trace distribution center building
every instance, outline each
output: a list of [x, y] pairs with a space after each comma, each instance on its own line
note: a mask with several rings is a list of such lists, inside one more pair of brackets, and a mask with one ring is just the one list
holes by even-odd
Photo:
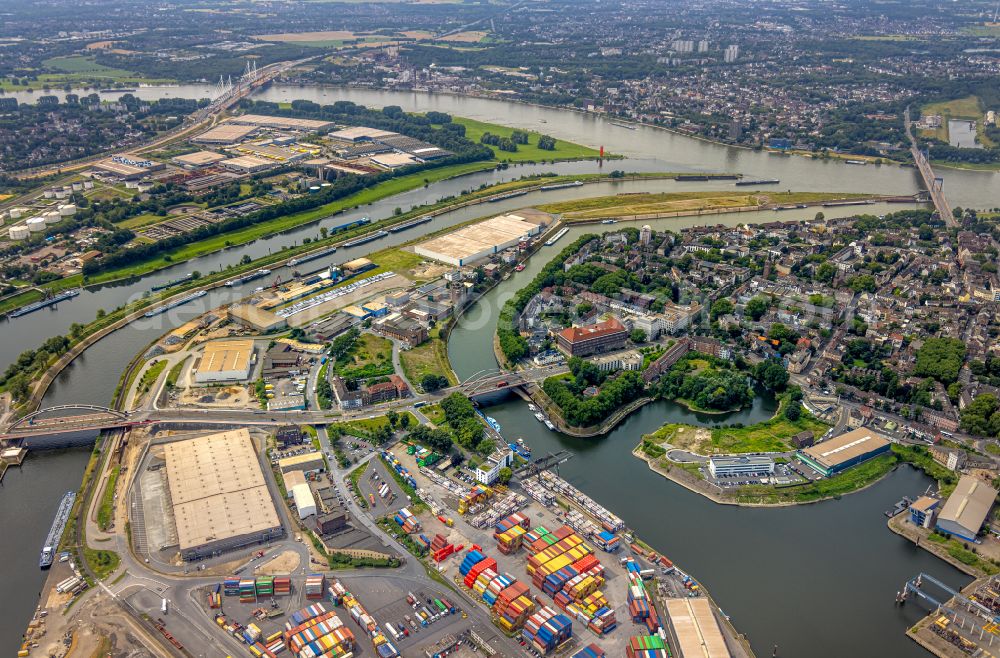
[[868, 428], [862, 427], [848, 432], [818, 444], [800, 450], [796, 453], [804, 462], [825, 476], [829, 476], [890, 450], [891, 444], [887, 438]]
[[483, 259], [540, 233], [547, 223], [530, 221], [518, 215], [511, 214], [496, 217], [457, 230], [421, 243], [413, 248], [416, 254], [455, 266], [462, 266]]
[[962, 475], [954, 491], [945, 503], [937, 518], [936, 527], [939, 531], [969, 541], [975, 541], [995, 501], [998, 491], [974, 476]]
[[239, 340], [224, 340], [212, 341], [206, 344], [201, 358], [195, 367], [195, 382], [199, 384], [245, 381], [249, 379], [254, 360], [254, 342], [249, 338]]
[[180, 552], [183, 559], [190, 560], [281, 537], [284, 533], [248, 430], [243, 428], [191, 439], [167, 443], [164, 447], [168, 485]]

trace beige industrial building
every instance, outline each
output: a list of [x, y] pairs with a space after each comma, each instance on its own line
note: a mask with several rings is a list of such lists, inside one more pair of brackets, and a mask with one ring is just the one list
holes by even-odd
[[457, 230], [419, 244], [414, 249], [415, 253], [438, 261], [457, 266], [462, 266], [483, 259], [540, 233], [548, 221], [531, 221], [519, 215], [509, 214], [495, 217]]
[[171, 160], [176, 164], [188, 168], [200, 168], [210, 166], [228, 158], [224, 155], [213, 151], [202, 150], [191, 153], [176, 156]]
[[719, 623], [706, 597], [665, 599], [667, 614], [671, 630], [681, 655], [685, 657], [694, 656], [706, 658], [730, 658], [732, 654], [727, 645]]
[[260, 333], [265, 333], [285, 328], [287, 324], [285, 319], [268, 310], [260, 308], [251, 304], [238, 304], [230, 307], [227, 311], [227, 316], [229, 320]]
[[229, 123], [223, 123], [212, 128], [194, 137], [191, 141], [199, 143], [216, 144], [236, 144], [255, 132], [257, 128], [251, 125], [240, 125]]
[[224, 168], [239, 173], [255, 173], [276, 167], [280, 163], [253, 155], [244, 155], [224, 160], [219, 164]]
[[282, 130], [292, 130], [310, 132], [334, 126], [332, 122], [326, 121], [253, 114], [247, 114], [230, 118], [226, 123]]
[[243, 428], [169, 443], [164, 446], [167, 478], [181, 557], [186, 560], [209, 556], [239, 547], [271, 540], [283, 536], [284, 532], [248, 430]]
[[321, 472], [325, 470], [326, 464], [321, 453], [317, 451], [308, 452], [279, 459], [277, 464], [282, 475], [294, 471], [299, 471], [303, 473]]
[[250, 376], [254, 361], [254, 342], [250, 339], [212, 341], [206, 344], [201, 359], [195, 366], [195, 383], [201, 384], [246, 381]]

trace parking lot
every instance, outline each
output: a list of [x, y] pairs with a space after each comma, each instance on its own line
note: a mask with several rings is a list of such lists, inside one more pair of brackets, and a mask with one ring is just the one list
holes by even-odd
[[[372, 515], [376, 518], [390, 516], [400, 509], [407, 506], [409, 502], [408, 497], [403, 492], [396, 481], [389, 475], [386, 464], [380, 459], [372, 458], [368, 467], [362, 477], [358, 482], [359, 488]], [[383, 483], [389, 486], [389, 493], [384, 498], [379, 495], [379, 491]]]

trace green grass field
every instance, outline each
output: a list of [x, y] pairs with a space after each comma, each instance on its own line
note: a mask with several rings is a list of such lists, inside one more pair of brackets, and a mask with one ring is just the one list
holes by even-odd
[[113, 508], [114, 496], [117, 480], [120, 473], [120, 466], [115, 466], [110, 472], [101, 500], [97, 515], [97, 522], [101, 530], [107, 530], [110, 526], [113, 520]]
[[432, 332], [432, 336], [426, 341], [413, 349], [401, 351], [400, 358], [404, 372], [408, 380], [415, 385], [419, 384], [423, 376], [430, 374], [444, 376], [448, 379], [450, 386], [458, 383], [450, 367], [447, 350], [447, 345], [437, 334], [437, 327]]
[[391, 374], [395, 371], [392, 362], [392, 342], [388, 339], [364, 332], [356, 341], [349, 352], [346, 359], [338, 359], [334, 367], [336, 373], [346, 378], [358, 377], [367, 378]]
[[865, 198], [872, 195], [856, 194], [806, 192], [745, 193], [718, 191], [692, 191], [686, 192], [632, 194], [625, 196], [600, 196], [540, 205], [539, 208], [548, 212], [563, 214], [566, 219], [592, 219], [613, 216], [628, 216], [661, 213], [682, 212], [695, 213], [702, 210], [732, 208], [767, 204], [806, 203], [837, 199]]
[[6, 313], [26, 305], [42, 299], [42, 293], [33, 288], [19, 293], [0, 302], [0, 314]]
[[135, 72], [105, 66], [96, 62], [93, 57], [78, 55], [55, 57], [43, 61], [41, 65], [51, 72], [38, 75], [37, 79], [28, 81], [28, 85], [14, 85], [10, 79], [0, 80], [0, 87], [6, 91], [11, 91], [32, 89], [36, 90], [62, 87], [68, 84], [76, 86], [91, 83], [98, 85], [107, 85], [113, 82], [129, 84], [164, 82], [172, 82], [168, 79], [154, 79], [146, 78]]
[[[529, 131], [529, 145], [518, 145], [518, 151], [513, 153], [503, 151], [491, 146], [498, 160], [512, 162], [593, 159], [599, 157], [599, 151], [589, 147], [557, 139], [555, 150], [551, 151], [539, 149], [537, 145], [540, 133]], [[509, 137], [515, 129], [495, 124], [482, 122], [460, 117], [454, 117], [452, 122], [466, 126], [466, 137], [473, 141], [478, 142], [483, 134], [487, 132], [504, 137]]]

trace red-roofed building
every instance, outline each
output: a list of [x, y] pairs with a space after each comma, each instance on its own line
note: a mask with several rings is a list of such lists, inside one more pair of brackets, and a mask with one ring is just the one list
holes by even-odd
[[581, 357], [624, 348], [629, 334], [627, 329], [617, 318], [612, 318], [606, 321], [583, 327], [571, 327], [557, 333], [557, 343], [559, 348], [570, 356], [577, 356]]

